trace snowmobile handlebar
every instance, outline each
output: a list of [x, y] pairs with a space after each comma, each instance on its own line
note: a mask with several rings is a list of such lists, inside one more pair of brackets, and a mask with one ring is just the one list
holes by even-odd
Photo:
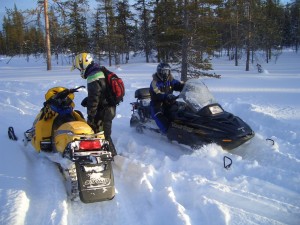
[[170, 104], [172, 104], [176, 102], [176, 100], [180, 97], [178, 96], [180, 95], [176, 96], [172, 94], [169, 94], [166, 98], [166, 102]]
[[48, 104], [50, 104], [58, 101], [59, 102], [60, 102], [67, 98], [69, 94], [71, 94], [75, 92], [79, 92], [77, 91], [81, 88], [85, 88], [85, 86], [79, 86], [79, 87], [71, 89], [66, 89], [62, 91], [57, 93], [52, 97], [48, 99], [48, 100], [44, 102], [44, 106]]
[[66, 98], [69, 94], [76, 92], [79, 92], [77, 91], [81, 88], [85, 88], [85, 86], [79, 86], [79, 87], [71, 89], [66, 89], [56, 94], [53, 98], [54, 99], [62, 99]]
[[83, 86], [76, 87], [78, 88], [70, 89], [69, 88], [70, 93], [79, 92], [77, 91], [81, 88], [85, 88], [85, 86], [81, 85]]

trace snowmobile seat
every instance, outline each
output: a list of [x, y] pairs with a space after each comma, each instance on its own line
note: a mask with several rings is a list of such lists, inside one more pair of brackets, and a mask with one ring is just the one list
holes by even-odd
[[141, 89], [137, 89], [135, 92], [135, 98], [140, 99], [149, 99], [151, 97], [150, 94], [150, 88], [139, 88]]
[[59, 127], [64, 123], [69, 122], [76, 121], [76, 120], [72, 114], [66, 114], [64, 115], [59, 115], [54, 119], [52, 127], [52, 132], [58, 129], [58, 127]]

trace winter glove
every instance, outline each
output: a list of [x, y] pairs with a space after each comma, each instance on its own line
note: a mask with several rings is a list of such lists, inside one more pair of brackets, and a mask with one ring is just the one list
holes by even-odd
[[87, 97], [83, 99], [81, 103], [81, 104], [83, 107], [87, 107], [88, 99], [88, 97]]
[[176, 101], [177, 97], [172, 94], [168, 94], [166, 97], [166, 99], [167, 103], [172, 104]]

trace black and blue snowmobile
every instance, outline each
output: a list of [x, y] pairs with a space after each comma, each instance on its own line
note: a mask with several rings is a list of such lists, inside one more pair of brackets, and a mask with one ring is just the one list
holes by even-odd
[[[170, 125], [167, 134], [168, 139], [172, 141], [177, 141], [178, 143], [190, 146], [195, 149], [209, 143], [216, 143], [226, 150], [231, 150], [241, 145], [255, 136], [254, 132], [247, 123], [238, 117], [224, 110], [216, 101], [204, 83], [198, 79], [191, 79], [186, 82], [182, 91], [178, 96], [176, 101], [170, 107], [168, 111], [168, 117], [170, 121]], [[151, 117], [150, 108], [150, 97], [149, 88], [140, 88], [135, 91], [136, 102], [131, 103], [132, 107], [132, 114], [130, 122], [130, 126], [136, 128], [137, 132], [141, 133], [145, 130], [151, 130], [160, 133], [160, 131], [155, 122]]]

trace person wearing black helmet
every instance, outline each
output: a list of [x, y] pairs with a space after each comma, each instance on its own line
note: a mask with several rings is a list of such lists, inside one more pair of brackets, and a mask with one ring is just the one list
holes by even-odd
[[170, 122], [166, 115], [168, 107], [175, 102], [176, 98], [173, 94], [173, 91], [182, 91], [184, 83], [178, 80], [174, 79], [171, 73], [171, 66], [167, 63], [159, 63], [157, 67], [157, 71], [153, 75], [153, 79], [150, 85], [150, 90], [151, 100], [150, 104], [151, 114], [152, 118], [153, 118], [163, 134], [166, 134], [169, 126]]

